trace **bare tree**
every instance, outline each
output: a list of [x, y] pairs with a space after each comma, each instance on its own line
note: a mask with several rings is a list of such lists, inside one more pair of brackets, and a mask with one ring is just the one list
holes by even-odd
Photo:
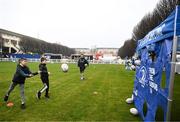
[[[133, 29], [132, 35], [132, 39], [126, 41], [122, 47], [119, 50], [118, 54], [123, 57], [130, 56], [133, 54], [132, 51], [135, 51], [136, 45], [138, 40], [139, 40], [145, 37], [148, 33], [150, 31], [156, 27], [169, 16], [172, 11], [174, 10], [176, 5], [180, 4], [180, 0], [160, 0], [159, 2], [154, 9], [153, 12], [146, 14], [141, 20]], [[129, 46], [132, 44], [134, 46]]]

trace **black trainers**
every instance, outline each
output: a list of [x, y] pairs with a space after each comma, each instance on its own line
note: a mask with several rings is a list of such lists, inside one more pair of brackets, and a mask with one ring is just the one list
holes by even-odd
[[36, 96], [37, 96], [38, 100], [39, 98], [40, 100], [41, 94], [39, 91]]
[[10, 96], [5, 95], [4, 97], [4, 101], [7, 102], [8, 101], [8, 97]]
[[46, 98], [50, 98], [49, 95], [45, 95]]
[[23, 104], [21, 104], [21, 109], [25, 109], [26, 108], [25, 103]]

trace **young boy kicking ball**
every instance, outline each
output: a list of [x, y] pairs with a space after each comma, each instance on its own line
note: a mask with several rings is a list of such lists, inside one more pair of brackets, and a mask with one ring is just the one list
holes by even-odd
[[25, 79], [29, 77], [31, 77], [38, 74], [38, 72], [32, 73], [27, 66], [27, 59], [23, 58], [19, 59], [19, 62], [17, 66], [16, 71], [13, 78], [12, 83], [11, 83], [9, 88], [5, 96], [4, 97], [4, 101], [7, 102], [10, 94], [17, 85], [19, 84], [20, 88], [21, 102], [22, 102], [21, 104], [21, 108], [24, 109], [25, 109], [26, 105], [25, 107], [25, 98], [24, 89]]
[[48, 72], [46, 65], [46, 61], [48, 60], [44, 57], [43, 57], [40, 59], [41, 63], [40, 62], [39, 67], [40, 77], [43, 84], [44, 85], [42, 89], [39, 90], [37, 94], [37, 98], [40, 99], [41, 98], [41, 94], [45, 91], [45, 97], [48, 98], [49, 98], [49, 93], [48, 95], [49, 89], [49, 76], [50, 72]]

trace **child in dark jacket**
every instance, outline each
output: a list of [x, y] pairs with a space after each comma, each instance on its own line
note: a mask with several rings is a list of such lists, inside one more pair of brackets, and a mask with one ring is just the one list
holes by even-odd
[[88, 67], [89, 65], [89, 64], [87, 60], [85, 59], [83, 54], [82, 53], [78, 61], [78, 66], [80, 70], [80, 79], [83, 80], [84, 80], [84, 71], [87, 65]]
[[19, 62], [17, 66], [16, 71], [12, 80], [12, 83], [11, 83], [9, 88], [5, 96], [4, 97], [4, 101], [7, 102], [10, 94], [17, 85], [19, 84], [20, 88], [21, 102], [22, 102], [21, 104], [21, 108], [24, 109], [25, 109], [25, 100], [24, 89], [25, 79], [33, 76], [38, 74], [38, 72], [32, 73], [27, 66], [27, 59], [23, 58], [22, 58], [18, 60], [20, 61]]
[[46, 92], [45, 93], [45, 97], [48, 98], [49, 98], [49, 93], [48, 95], [49, 89], [49, 76], [50, 72], [48, 72], [46, 65], [46, 61], [48, 60], [44, 57], [43, 57], [39, 60], [41, 60], [41, 64], [40, 62], [39, 67], [40, 77], [43, 84], [44, 85], [42, 89], [38, 91], [37, 96], [38, 99], [40, 99], [41, 95], [45, 90]]

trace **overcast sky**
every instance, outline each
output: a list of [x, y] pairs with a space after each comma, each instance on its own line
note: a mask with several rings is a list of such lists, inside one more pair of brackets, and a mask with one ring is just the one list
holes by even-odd
[[37, 38], [39, 38], [49, 42], [56, 42], [71, 47], [85, 47], [90, 48], [96, 45], [98, 47], [116, 47], [118, 48], [123, 45], [125, 40], [131, 37], [132, 32], [133, 28], [141, 19], [145, 14], [152, 11], [156, 4], [160, 0], [0, 0], [0, 28], [5, 29]]

